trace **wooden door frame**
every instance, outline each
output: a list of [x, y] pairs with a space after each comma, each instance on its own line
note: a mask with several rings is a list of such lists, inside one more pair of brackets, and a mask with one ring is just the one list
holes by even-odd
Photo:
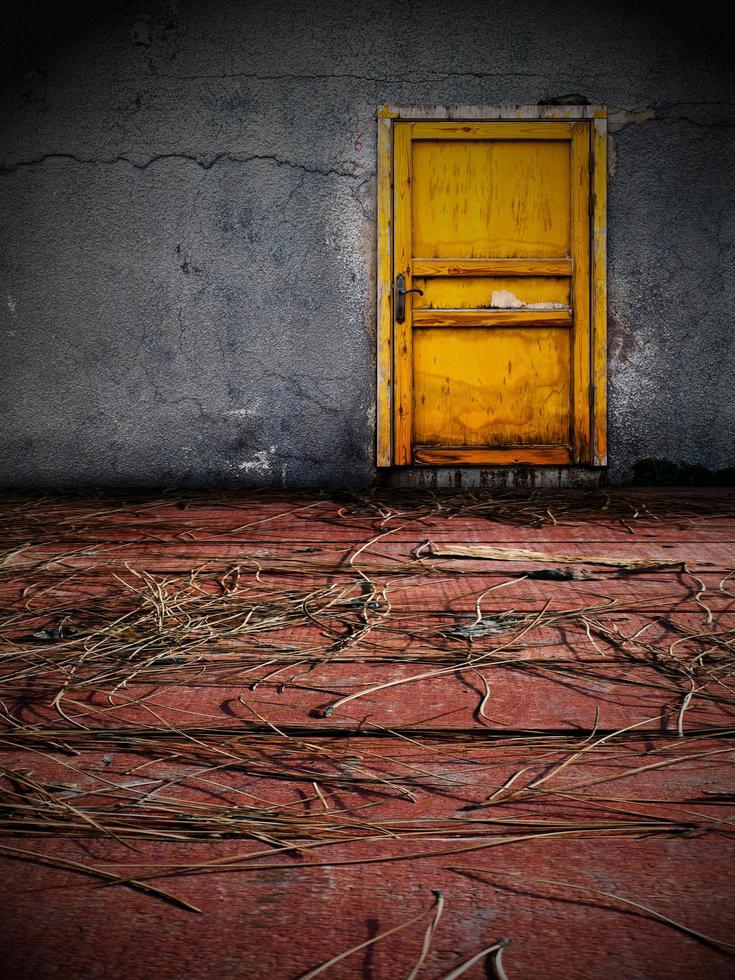
[[590, 124], [591, 263], [590, 274], [590, 372], [591, 438], [589, 466], [607, 466], [607, 335], [606, 259], [607, 191], [607, 109], [602, 106], [577, 105], [571, 106], [385, 106], [379, 108], [377, 122], [377, 351], [377, 467], [394, 466], [393, 429], [394, 398], [393, 275], [393, 144], [394, 122], [417, 120], [502, 121], [588, 120]]

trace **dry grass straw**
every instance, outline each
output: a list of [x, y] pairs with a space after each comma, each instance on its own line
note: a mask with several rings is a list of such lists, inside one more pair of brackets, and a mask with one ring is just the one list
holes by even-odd
[[333, 957], [319, 966], [301, 975], [300, 980], [310, 980], [350, 956], [417, 923], [433, 913], [432, 919], [426, 931], [424, 941], [419, 959], [409, 975], [408, 980], [414, 980], [428, 953], [432, 937], [441, 917], [444, 905], [444, 896], [437, 890], [434, 894], [434, 902], [432, 906], [402, 923], [382, 932], [371, 938]]
[[724, 951], [735, 951], [735, 943], [712, 937], [693, 929], [685, 924], [663, 914], [646, 904], [625, 897], [612, 892], [587, 885], [560, 879], [532, 876], [519, 872], [464, 866], [456, 866], [449, 869], [458, 872], [481, 874], [492, 879], [497, 876], [501, 878], [508, 877], [520, 883], [530, 882], [558, 886], [564, 889], [598, 896], [623, 905], [688, 935], [706, 944]]
[[502, 939], [483, 949], [443, 976], [441, 980], [454, 980], [466, 972], [482, 959], [492, 956], [492, 968], [498, 980], [508, 980], [502, 961], [502, 955], [504, 950], [510, 943], [510, 939]]
[[[707, 712], [732, 713], [735, 631], [718, 622], [718, 609], [732, 597], [729, 569], [716, 585], [697, 567], [643, 558], [584, 557], [603, 566], [582, 601], [535, 600], [517, 609], [507, 597], [525, 579], [524, 567], [477, 580], [456, 563], [431, 561], [447, 553], [525, 563], [579, 562], [578, 555], [494, 547], [412, 550], [415, 543], [449, 526], [455, 539], [484, 520], [490, 526], [559, 528], [583, 520], [630, 535], [668, 520], [693, 529], [735, 517], [735, 505], [719, 497], [716, 515], [693, 497], [669, 494], [461, 494], [353, 494], [336, 504], [326, 497], [257, 495], [246, 518], [235, 496], [80, 500], [16, 498], [4, 510], [7, 550], [0, 568], [2, 746], [11, 757], [0, 782], [0, 833], [5, 839], [103, 839], [127, 849], [154, 843], [242, 842], [247, 849], [202, 859], [80, 862], [3, 842], [2, 852], [19, 860], [39, 860], [191, 906], [158, 888], [159, 879], [283, 868], [345, 867], [433, 858], [500, 847], [541, 846], [548, 840], [637, 841], [732, 833], [726, 800], [691, 801], [662, 785], [663, 774], [676, 767], [715, 767], [729, 759], [734, 728], [712, 723]], [[579, 686], [605, 684], [608, 690], [640, 690], [657, 701], [657, 712], [626, 728], [604, 729], [599, 712], [590, 730], [561, 733], [509, 729], [492, 721], [494, 679], [512, 672]], [[418, 699], [423, 684], [455, 684], [465, 678], [478, 684], [475, 727], [433, 726], [430, 720], [388, 728], [360, 717], [363, 703], [384, 704], [410, 684]], [[261, 715], [247, 691], [331, 691], [329, 677], [348, 663], [359, 676], [347, 694], [330, 697], [320, 713], [336, 720], [280, 725]], [[237, 703], [241, 716], [175, 726], [157, 699], [163, 689], [236, 685], [244, 692]], [[437, 578], [466, 583], [464, 621], [444, 608], [414, 612], [404, 599]], [[604, 582], [620, 570], [647, 572], [655, 579], [646, 599], [607, 596]], [[457, 976], [488, 953], [502, 977], [502, 944], [494, 944], [447, 975]], [[418, 665], [412, 675], [371, 680], [375, 665]], [[424, 963], [442, 911], [437, 903], [413, 975]], [[698, 610], [683, 621], [668, 611], [683, 599]], [[364, 943], [317, 968], [318, 972], [363, 947]]]

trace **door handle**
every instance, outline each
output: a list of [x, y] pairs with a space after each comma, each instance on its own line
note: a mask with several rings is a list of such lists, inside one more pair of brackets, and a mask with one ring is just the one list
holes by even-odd
[[395, 311], [395, 320], [399, 323], [403, 323], [405, 319], [405, 296], [410, 293], [416, 293], [423, 296], [423, 290], [417, 288], [405, 289], [405, 278], [403, 274], [399, 274], [396, 279], [395, 290], [396, 290]]

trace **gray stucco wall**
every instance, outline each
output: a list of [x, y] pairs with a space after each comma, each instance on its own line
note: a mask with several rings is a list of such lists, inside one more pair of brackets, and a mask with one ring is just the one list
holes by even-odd
[[7, 486], [357, 484], [373, 481], [375, 378], [375, 112], [379, 104], [528, 104], [574, 91], [612, 108], [612, 165], [609, 186], [610, 477], [622, 479], [637, 458], [654, 455], [719, 467], [733, 462], [735, 367], [733, 336], [735, 265], [735, 67], [722, 23], [694, 12], [678, 15], [666, 4], [478, 2], [262, 2], [146, 2], [130, 4], [66, 4], [63, 18], [44, 16], [44, 4], [22, 4], [15, 18], [0, 111], [0, 221], [1, 225], [0, 306], [3, 364], [0, 482]]

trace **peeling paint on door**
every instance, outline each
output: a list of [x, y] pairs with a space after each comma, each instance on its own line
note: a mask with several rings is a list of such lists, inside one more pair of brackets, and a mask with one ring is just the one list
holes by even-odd
[[565, 305], [560, 303], [548, 302], [536, 302], [528, 303], [521, 300], [513, 293], [508, 290], [501, 290], [492, 292], [490, 308], [505, 309], [550, 310], [560, 310], [565, 309]]

